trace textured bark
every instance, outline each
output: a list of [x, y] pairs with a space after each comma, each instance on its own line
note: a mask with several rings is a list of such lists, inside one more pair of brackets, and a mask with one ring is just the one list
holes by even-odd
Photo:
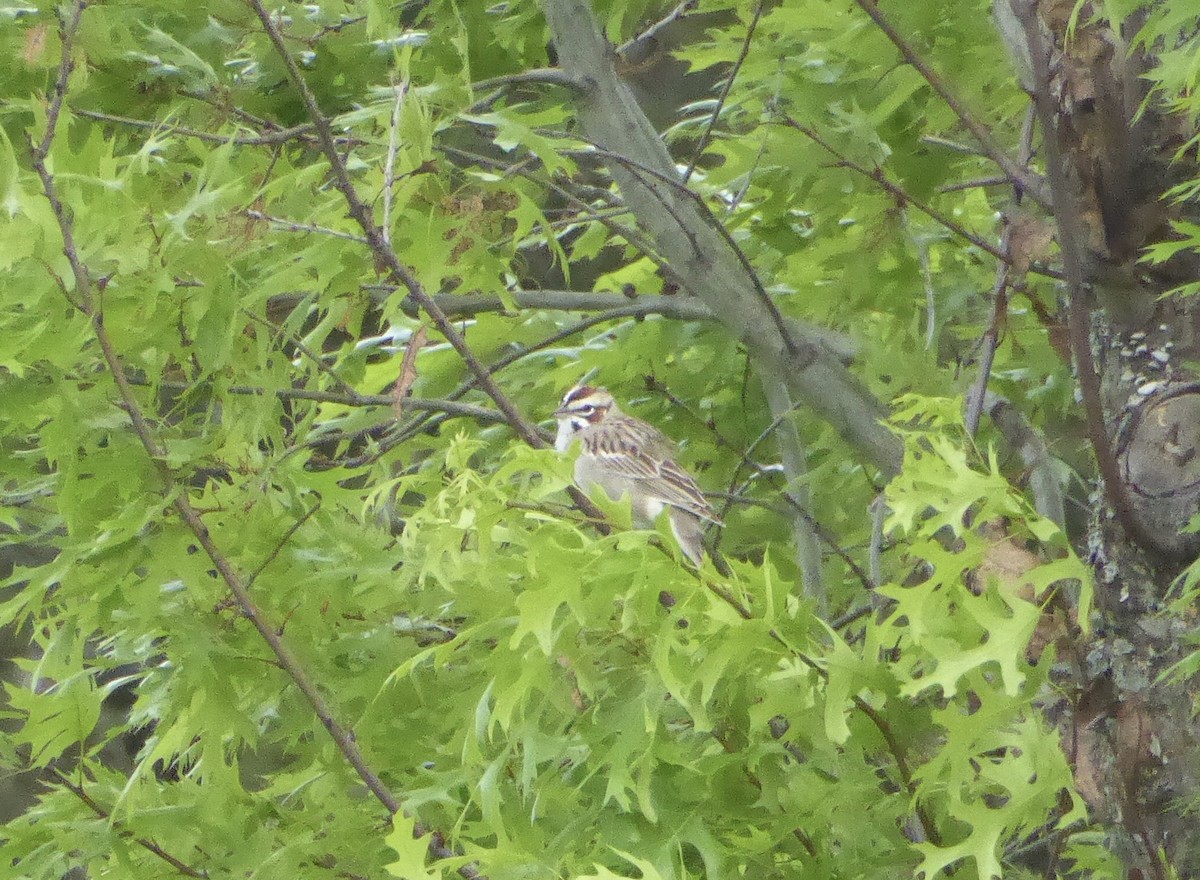
[[[1074, 0], [1051, 0], [1035, 5], [1041, 44], [1049, 47], [1049, 81], [1037, 82], [1036, 50], [1020, 26], [1024, 0], [997, 0], [996, 15], [1027, 89], [1054, 98], [1054, 141], [1066, 166], [1076, 214], [1054, 217], [1060, 230], [1069, 225], [1082, 231], [1083, 274], [1088, 286], [1093, 353], [1100, 374], [1106, 431], [1132, 514], [1157, 545], [1148, 549], [1133, 541], [1107, 503], [1113, 494], [1097, 484], [1091, 498], [1092, 518], [1086, 546], [1097, 573], [1099, 615], [1096, 639], [1080, 647], [1073, 683], [1079, 695], [1060, 717], [1065, 742], [1073, 744], [1078, 788], [1128, 867], [1150, 877], [1166, 877], [1169, 865], [1180, 877], [1200, 873], [1200, 846], [1189, 810], [1200, 791], [1200, 752], [1193, 730], [1193, 686], [1164, 680], [1162, 674], [1191, 652], [1184, 621], [1159, 614], [1172, 581], [1200, 551], [1198, 536], [1180, 532], [1200, 506], [1200, 386], [1188, 365], [1198, 358], [1196, 302], [1162, 298], [1164, 293], [1199, 270], [1194, 256], [1184, 253], [1152, 271], [1137, 261], [1146, 246], [1172, 238], [1169, 222], [1180, 210], [1160, 197], [1172, 183], [1197, 175], [1194, 165], [1170, 162], [1187, 125], [1147, 98], [1143, 74], [1152, 59], [1129, 49], [1127, 35], [1094, 20], [1090, 5], [1076, 11]], [[1079, 23], [1069, 40], [1066, 36], [1075, 11]]]
[[630, 91], [614, 71], [614, 51], [598, 26], [586, 0], [546, 0], [545, 10], [562, 68], [582, 86], [575, 100], [583, 135], [599, 146], [625, 201], [660, 252], [692, 293], [705, 303], [733, 338], [746, 346], [765, 381], [784, 381], [796, 398], [814, 409], [872, 464], [890, 476], [899, 470], [902, 454], [901, 442], [880, 423], [885, 409], [829, 351], [811, 339], [792, 335], [740, 254], [702, 204], [683, 186], [672, 158]]

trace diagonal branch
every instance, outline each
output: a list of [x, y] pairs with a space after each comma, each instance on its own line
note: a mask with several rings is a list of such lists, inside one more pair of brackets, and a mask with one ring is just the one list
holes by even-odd
[[314, 126], [322, 151], [330, 165], [334, 185], [346, 200], [350, 215], [362, 228], [373, 255], [390, 276], [408, 290], [410, 296], [430, 317], [439, 330], [479, 380], [479, 387], [493, 399], [515, 432], [527, 443], [535, 448], [542, 448], [546, 445], [539, 435], [535, 426], [524, 417], [487, 373], [486, 369], [466, 343], [465, 339], [408, 268], [401, 262], [351, 181], [347, 167], [333, 135], [331, 123], [321, 108], [295, 60], [289, 51], [276, 20], [260, 0], [246, 0], [259, 18]]
[[625, 200], [659, 252], [691, 291], [709, 306], [729, 335], [746, 346], [758, 371], [773, 374], [787, 383], [795, 398], [812, 407], [866, 459], [886, 474], [896, 474], [902, 462], [902, 443], [882, 423], [886, 408], [861, 382], [821, 346], [793, 338], [781, 328], [771, 303], [761, 295], [762, 285], [702, 200], [680, 183], [678, 170], [664, 143], [614, 69], [612, 52], [585, 0], [545, 0], [544, 7], [562, 67], [590, 87], [574, 95], [580, 126], [587, 140], [601, 145], [595, 154], [606, 160]]
[[[534, 424], [523, 415], [492, 378], [487, 369], [467, 344], [463, 336], [407, 267], [401, 262], [351, 181], [346, 163], [338, 149], [329, 119], [323, 112], [297, 63], [289, 51], [275, 18], [269, 13], [261, 0], [245, 0], [261, 21], [265, 32], [275, 49], [315, 128], [322, 151], [330, 165], [334, 185], [346, 201], [349, 213], [362, 229], [377, 263], [386, 269], [390, 276], [408, 290], [409, 295], [429, 316], [442, 335], [452, 346], [476, 378], [478, 387], [492, 399], [519, 437], [535, 449], [545, 448], [547, 444]], [[580, 491], [573, 487], [569, 490], [573, 502], [593, 518], [603, 522], [603, 513]]]
[[[798, 131], [823, 148], [838, 160], [837, 164], [873, 181], [881, 188], [897, 199], [912, 206], [945, 228], [1004, 263], [1011, 260], [1004, 248], [996, 246], [962, 226], [947, 215], [925, 202], [914, 197], [887, 177], [880, 168], [871, 170], [853, 161], [838, 150], [815, 130], [789, 116], [784, 116], [784, 121], [786, 125]], [[1063, 276], [1061, 272], [1035, 263], [1028, 271], [1060, 280]]]
[[[147, 130], [165, 135], [188, 137], [215, 144], [233, 144], [239, 146], [274, 146], [301, 139], [311, 139], [312, 124], [306, 123], [260, 135], [223, 134], [195, 129], [165, 121], [146, 120], [105, 113], [98, 111], [77, 108], [72, 111], [76, 116], [100, 122]], [[339, 143], [345, 143], [345, 139], [339, 139]]]
[[1010, 157], [985, 125], [978, 121], [946, 83], [895, 28], [880, 9], [875, 0], [855, 0], [858, 6], [868, 15], [899, 51], [905, 61], [921, 75], [977, 140], [985, 155], [993, 161], [1039, 205], [1049, 210], [1051, 206], [1051, 199], [1046, 187], [1045, 182]]
[[[144, 837], [136, 837], [132, 831], [118, 828], [118, 833], [122, 836], [133, 840], [139, 845], [173, 867], [179, 873], [185, 876], [205, 880], [209, 877], [207, 871], [194, 868], [169, 853], [151, 839]], [[74, 795], [97, 816], [113, 824], [111, 813], [94, 800], [81, 785], [72, 782], [68, 776], [60, 770], [54, 769], [59, 783]]]
[[683, 19], [699, 5], [699, 0], [683, 0], [662, 18], [652, 24], [629, 40], [617, 47], [615, 51], [618, 56], [625, 56], [630, 50], [643, 45], [650, 44], [657, 39], [658, 34], [675, 22]]
[[[47, 129], [40, 143], [31, 146], [32, 162], [53, 212], [64, 243], [64, 252], [76, 282], [72, 303], [88, 319], [136, 435], [158, 473], [171, 505], [201, 546], [236, 601], [241, 613], [249, 619], [276, 658], [277, 664], [297, 686], [347, 762], [375, 797], [393, 814], [401, 812], [400, 802], [361, 753], [353, 733], [339, 722], [314, 681], [251, 597], [246, 583], [216, 543], [167, 461], [166, 452], [154, 435], [142, 411], [132, 385], [103, 321], [102, 284], [94, 284], [75, 244], [73, 220], [58, 196], [55, 180], [46, 163], [54, 139], [72, 65], [73, 42], [87, 1], [76, 0], [70, 19], [62, 24], [62, 57], [56, 89], [47, 112]], [[455, 855], [446, 845], [441, 833], [431, 832], [429, 850], [437, 858], [448, 858]], [[478, 880], [481, 876], [472, 864], [457, 869], [464, 880]], [[419, 823], [414, 823], [422, 836], [430, 831]]]
[[1034, 100], [1042, 130], [1046, 164], [1053, 201], [1052, 212], [1057, 225], [1068, 294], [1068, 334], [1084, 405], [1087, 432], [1104, 485], [1106, 497], [1122, 527], [1137, 544], [1166, 558], [1180, 558], [1184, 548], [1147, 528], [1134, 509], [1106, 428], [1101, 387], [1091, 349], [1090, 330], [1091, 318], [1085, 286], [1082, 249], [1085, 238], [1077, 198], [1068, 178], [1059, 146], [1050, 90], [1049, 48], [1044, 44], [1036, 11], [1031, 0], [1006, 0], [1023, 27], [1032, 58], [1034, 73]]
[[763, 11], [764, 0], [758, 0], [741, 46], [740, 52], [726, 78], [715, 106], [709, 117], [705, 128], [697, 144], [692, 158], [683, 175], [683, 184], [688, 183], [710, 140], [712, 132], [718, 120], [736, 78], [748, 55], [751, 44]]

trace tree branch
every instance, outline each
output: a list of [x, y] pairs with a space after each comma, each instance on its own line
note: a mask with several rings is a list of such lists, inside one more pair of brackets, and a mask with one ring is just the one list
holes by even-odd
[[[75, 243], [73, 221], [58, 197], [54, 178], [45, 162], [52, 146], [72, 64], [70, 52], [87, 0], [76, 0], [70, 20], [62, 26], [62, 59], [55, 93], [47, 113], [47, 129], [41, 142], [32, 148], [32, 162], [50, 204], [64, 242], [64, 252], [76, 281], [74, 304], [88, 319], [136, 435], [159, 476], [172, 507], [197, 540], [236, 601], [241, 613], [250, 621], [270, 649], [280, 667], [297, 686], [347, 762], [375, 797], [393, 814], [402, 811], [398, 799], [366, 761], [352, 733], [338, 722], [330, 707], [303, 666], [251, 598], [245, 582], [216, 543], [167, 462], [166, 450], [159, 444], [145, 418], [124, 367], [104, 324], [103, 311], [94, 293], [102, 293], [103, 287], [93, 287], [87, 267], [80, 257]], [[430, 851], [439, 859], [452, 856], [438, 832], [430, 834]], [[480, 876], [472, 865], [458, 868], [465, 880], [479, 880]], [[422, 834], [429, 830], [416, 823]]]
[[661, 31], [676, 21], [684, 18], [699, 5], [699, 0], [683, 0], [663, 17], [627, 41], [616, 48], [616, 54], [624, 56], [632, 49], [646, 43], [653, 41]]
[[877, 5], [876, 0], [854, 0], [857, 4], [874, 22], [900, 52], [905, 61], [917, 71], [950, 108], [979, 143], [985, 155], [993, 161], [1038, 204], [1050, 210], [1051, 201], [1043, 181], [1009, 157], [988, 128], [977, 120], [943, 80], [892, 25]]
[[610, 170], [631, 209], [659, 251], [692, 292], [707, 304], [728, 332], [747, 347], [758, 369], [782, 378], [796, 397], [814, 408], [867, 459], [889, 475], [898, 471], [902, 461], [902, 442], [883, 426], [884, 406], [822, 346], [791, 338], [779, 326], [770, 300], [760, 297], [761, 284], [732, 247], [701, 199], [679, 183], [678, 172], [661, 139], [613, 68], [611, 51], [584, 0], [546, 0], [545, 11], [563, 67], [591, 86], [575, 100], [584, 135], [601, 146], [596, 154], [609, 159]]
[[540, 68], [491, 78], [472, 83], [471, 87], [472, 91], [484, 91], [507, 88], [518, 85], [531, 84], [543, 84], [560, 86], [573, 89], [578, 88], [582, 85], [559, 68]]
[[[912, 196], [886, 176], [881, 168], [868, 169], [850, 159], [834, 147], [814, 129], [801, 123], [790, 116], [784, 116], [786, 124], [808, 137], [837, 159], [839, 165], [871, 180], [895, 198], [914, 207], [944, 227], [1002, 262], [1008, 262], [1009, 258], [1002, 248], [996, 246], [962, 226], [934, 207]], [[1029, 271], [1060, 280], [1063, 276], [1061, 272], [1035, 263]]]
[[693, 156], [684, 173], [682, 182], [687, 185], [710, 140], [713, 129], [716, 124], [737, 76], [749, 52], [750, 46], [763, 12], [763, 0], [758, 0], [741, 46], [739, 54], [726, 78], [713, 110], [709, 117], [705, 128], [696, 146]]
[[[302, 400], [332, 403], [355, 407], [391, 407], [395, 400], [390, 394], [368, 395], [353, 393], [312, 390], [300, 388], [285, 388], [268, 391], [263, 388], [251, 386], [230, 386], [225, 389], [225, 393], [248, 396], [260, 396], [271, 394], [282, 400]], [[508, 422], [504, 415], [492, 409], [445, 399], [410, 398], [404, 399], [404, 407], [411, 410], [441, 413], [451, 416], [475, 419], [482, 422], [504, 424]], [[187, 392], [198, 388], [195, 383], [163, 381], [155, 384], [161, 389], [179, 392]], [[131, 386], [149, 385], [150, 383], [130, 378], [129, 382]]]
[[350, 214], [363, 230], [372, 253], [388, 274], [408, 290], [409, 294], [430, 317], [439, 330], [478, 379], [481, 389], [490, 396], [505, 415], [514, 431], [533, 448], [542, 448], [546, 445], [533, 425], [517, 409], [491, 378], [455, 326], [440, 309], [409, 269], [402, 263], [376, 223], [369, 208], [358, 194], [334, 138], [329, 120], [322, 110], [295, 60], [289, 51], [276, 20], [260, 0], [246, 0], [258, 17], [268, 38], [274, 47], [315, 128], [322, 151], [330, 165], [334, 185], [346, 200]]
[[[519, 308], [573, 311], [604, 311], [613, 313], [612, 317], [660, 315], [670, 319], [690, 321], [711, 321], [719, 319], [705, 303], [695, 297], [652, 295], [630, 297], [618, 293], [544, 290], [518, 290], [507, 294]], [[857, 352], [853, 340], [846, 335], [796, 319], [784, 318], [790, 332], [805, 344], [818, 344], [845, 363], [853, 360]], [[506, 310], [502, 297], [483, 294], [437, 294], [434, 299], [447, 315], [456, 317]], [[416, 310], [405, 309], [412, 315]]]
[[[206, 871], [194, 868], [169, 853], [152, 840], [144, 837], [136, 837], [132, 830], [117, 828], [117, 832], [122, 836], [133, 840], [140, 846], [171, 866], [179, 873], [185, 876], [205, 880], [210, 876]], [[111, 813], [99, 805], [82, 786], [72, 782], [66, 774], [56, 768], [52, 768], [60, 784], [74, 795], [97, 816], [116, 826]]]
[[782, 382], [764, 377], [763, 382], [764, 392], [772, 415], [779, 426], [775, 435], [784, 469], [785, 493], [792, 498], [800, 509], [791, 519], [794, 548], [802, 578], [804, 595], [813, 601], [816, 613], [823, 618], [828, 610], [828, 599], [824, 583], [819, 539], [811, 523], [812, 493], [806, 479], [808, 474], [807, 453], [794, 421], [794, 408], [788, 389]]
[[[165, 121], [146, 120], [105, 113], [93, 110], [73, 108], [72, 112], [79, 117], [101, 122], [191, 138], [215, 144], [233, 144], [239, 146], [274, 146], [302, 139], [312, 139], [312, 123], [305, 123], [265, 134], [252, 135], [223, 134], [195, 129]], [[343, 146], [354, 141], [348, 138], [337, 138], [337, 142]]]
[[1180, 559], [1187, 556], [1179, 544], [1149, 530], [1138, 517], [1130, 501], [1117, 459], [1108, 436], [1099, 377], [1092, 356], [1090, 334], [1090, 312], [1084, 277], [1082, 244], [1085, 239], [1077, 201], [1068, 179], [1059, 148], [1050, 92], [1049, 51], [1043, 42], [1035, 8], [1030, 0], [1006, 0], [1024, 29], [1034, 68], [1034, 98], [1043, 134], [1043, 145], [1068, 293], [1068, 331], [1084, 405], [1088, 436], [1093, 449], [1108, 501], [1122, 527], [1137, 544], [1168, 559]]

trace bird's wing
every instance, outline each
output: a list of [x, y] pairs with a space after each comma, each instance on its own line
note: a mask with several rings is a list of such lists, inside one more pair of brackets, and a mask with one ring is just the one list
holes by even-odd
[[692, 476], [674, 460], [670, 453], [673, 444], [657, 430], [647, 425], [635, 431], [618, 429], [601, 432], [585, 432], [583, 440], [590, 453], [603, 461], [605, 467], [615, 474], [637, 481], [640, 487], [647, 495], [664, 503], [690, 512], [704, 520], [720, 525], [724, 524], [710, 506]]

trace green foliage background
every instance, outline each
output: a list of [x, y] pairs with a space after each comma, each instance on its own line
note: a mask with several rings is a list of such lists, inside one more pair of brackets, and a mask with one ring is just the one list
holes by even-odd
[[[1117, 866], [1087, 822], [1058, 733], [1040, 715], [1052, 660], [1024, 661], [1040, 606], [1001, 591], [966, 588], [988, 547], [962, 520], [1001, 517], [1048, 561], [1028, 576], [1042, 602], [1066, 583], [1090, 597], [1088, 570], [1011, 482], [1020, 468], [964, 435], [956, 401], [971, 377], [956, 366], [985, 328], [994, 261], [878, 187], [785, 122], [814, 126], [849, 160], [874, 168], [986, 239], [995, 236], [999, 195], [982, 187], [944, 193], [944, 185], [991, 174], [987, 161], [921, 140], [956, 131], [957, 120], [865, 17], [847, 4], [805, 0], [765, 11], [693, 183], [741, 246], [785, 314], [850, 334], [860, 375], [895, 411], [907, 452], [903, 474], [889, 485], [888, 609], [837, 627], [802, 600], [778, 470], [750, 471], [740, 457], [773, 422], [743, 353], [714, 324], [614, 318], [514, 359], [496, 377], [525, 414], [545, 420], [563, 389], [591, 370], [639, 415], [684, 442], [682, 458], [709, 490], [746, 486], [721, 539], [733, 576], [696, 578], [654, 533], [628, 530], [628, 510], [604, 503], [618, 530], [602, 538], [565, 503], [571, 463], [520, 444], [500, 419], [465, 420], [354, 396], [388, 394], [418, 318], [382, 281], [311, 136], [271, 137], [308, 120], [252, 10], [243, 3], [167, 4], [131, 1], [98, 4], [84, 12], [65, 109], [48, 160], [84, 261], [101, 284], [103, 320], [177, 482], [167, 487], [131, 429], [89, 320], [69, 304], [73, 286], [58, 222], [30, 165], [61, 58], [53, 4], [0, 5], [0, 535], [9, 555], [1, 618], [32, 643], [6, 687], [3, 763], [41, 781], [35, 804], [5, 825], [1, 876], [55, 878], [77, 866], [96, 876], [158, 876], [175, 872], [144, 841], [211, 877], [443, 877], [468, 864], [490, 877], [905, 877], [959, 865], [957, 876], [1026, 875], [1021, 848], [1053, 838], [1061, 871], [1116, 877]], [[663, 290], [663, 272], [637, 245], [555, 200], [552, 188], [585, 181], [615, 196], [574, 130], [569, 92], [546, 84], [513, 88], [484, 108], [478, 83], [550, 65], [545, 24], [536, 4], [365, 2], [283, 6], [286, 39], [338, 134], [357, 190], [381, 219], [389, 142], [396, 141], [389, 233], [398, 255], [430, 293], [510, 295], [545, 278], [648, 296]], [[899, 4], [891, 13], [1005, 143], [1017, 143], [1026, 102], [990, 25], [987, 2]], [[185, 491], [219, 547], [405, 810], [461, 848], [461, 858], [431, 859], [407, 816], [390, 816], [367, 791], [254, 629], [231, 604], [211, 561], [168, 503]], [[877, 475], [801, 409], [815, 519], [863, 566]], [[994, 371], [995, 386], [1047, 430], [1071, 418], [1073, 383], [1032, 309], [1015, 301]], [[579, 319], [558, 310], [514, 310], [463, 319], [466, 340], [485, 364], [535, 346]], [[713, 4], [712, 26], [677, 55], [696, 72], [737, 58], [746, 32], [728, 4]], [[470, 378], [459, 356], [435, 333], [417, 358], [416, 399], [437, 402]], [[855, 570], [832, 551], [823, 562], [835, 617], [869, 603]], [[636, 1], [597, 4], [617, 44], [665, 11]], [[684, 165], [714, 108], [699, 101], [664, 135]], [[1051, 281], [1030, 275], [1028, 296], [1053, 303]], [[123, 692], [133, 704], [114, 719], [104, 701]], [[918, 586], [899, 585], [923, 561], [932, 573]], [[926, 310], [927, 260], [936, 309]], [[752, 454], [771, 463], [770, 439]]]

